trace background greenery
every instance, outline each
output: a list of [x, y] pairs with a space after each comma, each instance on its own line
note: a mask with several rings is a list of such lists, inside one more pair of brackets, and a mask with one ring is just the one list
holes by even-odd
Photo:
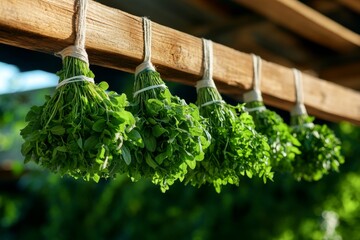
[[[211, 186], [206, 186], [199, 189], [177, 183], [164, 195], [157, 187], [146, 181], [131, 183], [127, 178], [121, 177], [114, 181], [86, 182], [69, 178], [61, 178], [31, 164], [23, 166], [20, 151], [21, 139], [18, 132], [24, 125], [23, 119], [31, 105], [44, 103], [43, 96], [52, 90], [44, 90], [0, 96], [0, 239], [195, 239], [282, 239], [360, 239], [360, 154], [360, 128], [344, 123], [331, 125], [343, 143], [343, 151], [347, 162], [340, 168], [341, 172], [328, 175], [318, 182], [297, 182], [289, 175], [275, 175], [274, 181], [266, 184], [256, 179], [242, 181], [239, 187], [227, 186], [218, 195]], [[169, 83], [172, 92], [194, 102], [195, 89], [188, 87]], [[117, 90], [131, 93], [132, 75], [122, 76], [126, 87], [121, 89], [115, 84], [110, 85]]]

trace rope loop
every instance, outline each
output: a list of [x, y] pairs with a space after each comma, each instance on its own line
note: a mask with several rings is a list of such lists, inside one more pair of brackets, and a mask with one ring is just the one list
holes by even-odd
[[202, 80], [197, 81], [196, 87], [197, 91], [201, 88], [207, 87], [216, 88], [216, 86], [213, 80], [213, 49], [212, 42], [213, 41], [202, 38], [203, 46], [203, 63], [204, 71]]
[[158, 88], [165, 88], [163, 89], [167, 88], [165, 84], [161, 84], [159, 85], [154, 85], [143, 88], [133, 93], [133, 98], [134, 98], [139, 94], [146, 91]]
[[295, 105], [292, 109], [291, 112], [291, 116], [307, 115], [307, 112], [304, 103], [303, 89], [302, 80], [302, 76], [301, 72], [297, 69], [293, 68], [292, 71], [293, 72], [295, 89], [296, 101]]
[[151, 41], [152, 35], [151, 37], [152, 31], [151, 24], [151, 20], [146, 17], [144, 17], [142, 18], [143, 28], [144, 48], [144, 59], [142, 63], [136, 67], [135, 73], [135, 77], [141, 72], [145, 70], [148, 70], [155, 71], [155, 68], [151, 62]]
[[65, 79], [58, 83], [57, 87], [55, 88], [57, 89], [67, 84], [77, 82], [86, 81], [94, 84], [94, 79], [83, 75], [79, 75], [77, 76], [76, 76]]
[[77, 19], [76, 23], [75, 28], [76, 33], [74, 45], [69, 46], [57, 53], [55, 53], [56, 56], [60, 56], [63, 59], [68, 56], [74, 57], [79, 59], [85, 62], [89, 65], [88, 55], [86, 52], [85, 48], [86, 26], [86, 17], [88, 1], [86, 0], [77, 0]]
[[250, 54], [252, 55], [253, 65], [253, 89], [245, 93], [244, 94], [244, 101], [248, 103], [248, 102], [259, 101], [263, 101], [262, 96], [260, 89], [261, 76], [261, 72], [262, 62], [260, 57], [254, 54]]

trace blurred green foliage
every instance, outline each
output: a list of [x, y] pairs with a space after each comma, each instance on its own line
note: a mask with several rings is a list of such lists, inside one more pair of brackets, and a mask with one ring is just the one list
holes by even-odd
[[198, 189], [178, 183], [164, 194], [157, 187], [146, 181], [134, 183], [123, 177], [110, 181], [101, 181], [97, 184], [69, 178], [61, 178], [33, 165], [26, 165], [24, 169], [19, 155], [21, 140], [18, 130], [24, 126], [23, 119], [31, 104], [40, 104], [44, 95], [44, 91], [28, 94], [19, 94], [8, 96], [0, 96], [0, 126], [1, 130], [0, 167], [0, 239], [187, 239], [278, 239], [282, 240], [301, 239], [358, 239], [360, 235], [360, 173], [360, 128], [346, 123], [331, 125], [342, 142], [346, 162], [340, 169], [340, 173], [333, 173], [316, 182], [296, 182], [291, 175], [275, 175], [274, 182], [263, 184], [260, 180], [243, 178], [239, 187], [231, 186], [224, 187], [221, 194], [217, 194], [211, 186], [204, 186]]

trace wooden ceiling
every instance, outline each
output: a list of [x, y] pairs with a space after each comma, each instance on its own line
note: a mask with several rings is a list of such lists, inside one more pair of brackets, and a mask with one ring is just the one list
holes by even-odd
[[254, 53], [269, 61], [289, 67], [294, 67], [318, 77], [355, 89], [360, 91], [360, 0], [305, 0], [301, 1], [291, 0], [150, 0], [133, 0], [129, 1], [115, 0], [97, 0], [100, 2], [138, 16], [148, 16], [154, 21], [163, 25], [200, 37], [204, 37], [246, 53]]

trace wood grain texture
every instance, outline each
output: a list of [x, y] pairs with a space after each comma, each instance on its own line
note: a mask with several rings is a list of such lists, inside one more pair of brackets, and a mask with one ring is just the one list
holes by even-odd
[[297, 0], [245, 0], [233, 0], [236, 2], [251, 9], [260, 14], [272, 20], [282, 26], [287, 28], [304, 37], [319, 44], [340, 52], [346, 52], [360, 47], [360, 36], [327, 17], [309, 7]]
[[[0, 0], [0, 42], [19, 47], [52, 54], [71, 44], [74, 40], [73, 28], [74, 0]], [[142, 60], [143, 52], [142, 26], [140, 17], [136, 17], [121, 11], [107, 7], [90, 0], [88, 10], [86, 44], [91, 64], [95, 64], [134, 73], [135, 68]], [[152, 48], [152, 61], [164, 78], [173, 81], [194, 86], [196, 81], [202, 78], [202, 43], [200, 39], [178, 31], [153, 23]], [[358, 92], [303, 74], [305, 103], [309, 113], [318, 117], [332, 121], [346, 120], [360, 125], [360, 96]], [[214, 44], [214, 79], [220, 92], [240, 98], [242, 92], [250, 89], [252, 84], [252, 65], [251, 56], [219, 44]], [[291, 69], [264, 61], [263, 66], [261, 89], [266, 103], [270, 105], [281, 109], [290, 110], [294, 104], [295, 94]]]

